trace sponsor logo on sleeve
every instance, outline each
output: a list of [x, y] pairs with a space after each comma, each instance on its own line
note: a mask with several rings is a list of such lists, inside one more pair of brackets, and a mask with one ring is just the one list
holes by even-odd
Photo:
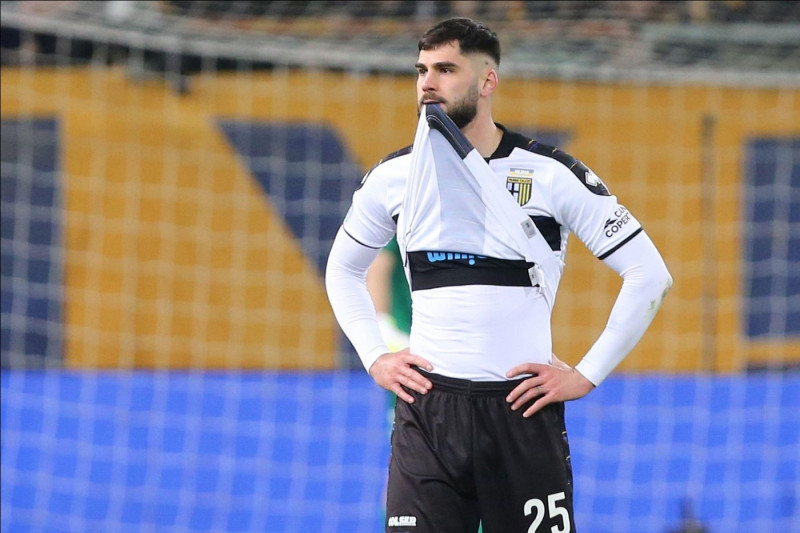
[[604, 226], [604, 233], [606, 237], [612, 237], [619, 233], [624, 226], [630, 221], [630, 213], [625, 207], [620, 205], [614, 212], [613, 216], [607, 219]]

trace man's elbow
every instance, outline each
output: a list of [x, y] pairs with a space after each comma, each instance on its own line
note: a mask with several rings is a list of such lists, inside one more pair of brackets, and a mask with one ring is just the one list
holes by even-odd
[[643, 293], [648, 294], [650, 298], [655, 299], [660, 302], [673, 286], [674, 280], [662, 259], [656, 262], [651, 262], [649, 266], [643, 268], [640, 271], [641, 278], [639, 284]]
[[671, 274], [662, 260], [662, 270], [660, 274], [661, 282], [663, 289], [663, 293], [666, 294], [671, 288], [673, 286], [674, 280]]
[[665, 265], [662, 262], [662, 268], [652, 273], [650, 286], [653, 288], [653, 292], [660, 295], [660, 300], [662, 300], [673, 286], [674, 280], [671, 274]]

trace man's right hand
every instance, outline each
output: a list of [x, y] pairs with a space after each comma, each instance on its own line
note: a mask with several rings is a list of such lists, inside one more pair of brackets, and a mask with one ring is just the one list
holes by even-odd
[[430, 371], [433, 370], [433, 366], [426, 360], [416, 355], [410, 353], [409, 348], [405, 348], [397, 352], [383, 354], [373, 363], [369, 370], [370, 375], [378, 385], [394, 393], [401, 399], [409, 403], [414, 403], [414, 398], [403, 387], [413, 390], [421, 394], [426, 394], [432, 387], [432, 383], [416, 370], [414, 366]]

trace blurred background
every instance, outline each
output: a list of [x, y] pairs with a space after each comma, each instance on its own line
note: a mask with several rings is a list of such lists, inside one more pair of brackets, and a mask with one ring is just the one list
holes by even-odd
[[[664, 256], [676, 283], [646, 336], [611, 378], [584, 400], [568, 404], [578, 526], [585, 532], [800, 532], [800, 2], [794, 1], [0, 1], [2, 197], [2, 383], [1, 523], [7, 532], [380, 531], [388, 448], [387, 396], [373, 384], [335, 323], [323, 286], [323, 270], [333, 238], [363, 174], [383, 156], [411, 143], [416, 123], [414, 82], [417, 38], [431, 25], [450, 16], [476, 17], [498, 32], [503, 48], [495, 120], [581, 158], [643, 223]], [[604, 326], [621, 281], [573, 239], [553, 323], [556, 355], [576, 364]]]

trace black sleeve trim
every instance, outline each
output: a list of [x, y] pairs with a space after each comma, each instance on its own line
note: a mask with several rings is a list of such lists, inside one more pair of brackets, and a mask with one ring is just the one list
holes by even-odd
[[[578, 179], [583, 185], [593, 193], [602, 196], [610, 196], [610, 193], [604, 184], [590, 170], [587, 166], [575, 157], [552, 146], [541, 143], [532, 140], [526, 149], [533, 153], [554, 159], [569, 169]], [[591, 184], [587, 178], [591, 174], [597, 181]]]
[[379, 250], [383, 248], [381, 247], [375, 247], [367, 245], [354, 237], [345, 229], [347, 228], [342, 227], [343, 231], [352, 239], [359, 244], [365, 247], [372, 249]]
[[413, 146], [409, 145], [386, 156], [376, 163], [363, 177], [356, 189], [357, 190], [361, 189], [369, 177], [376, 168], [380, 165], [388, 161], [401, 156], [411, 153]]
[[380, 160], [375, 166], [386, 162], [398, 157], [411, 153], [413, 146], [412, 144], [389, 154]]
[[605, 259], [632, 239], [637, 235], [643, 231], [643, 228], [640, 228], [626, 238], [621, 242], [611, 249], [600, 256], [598, 256], [598, 259], [603, 260]]

